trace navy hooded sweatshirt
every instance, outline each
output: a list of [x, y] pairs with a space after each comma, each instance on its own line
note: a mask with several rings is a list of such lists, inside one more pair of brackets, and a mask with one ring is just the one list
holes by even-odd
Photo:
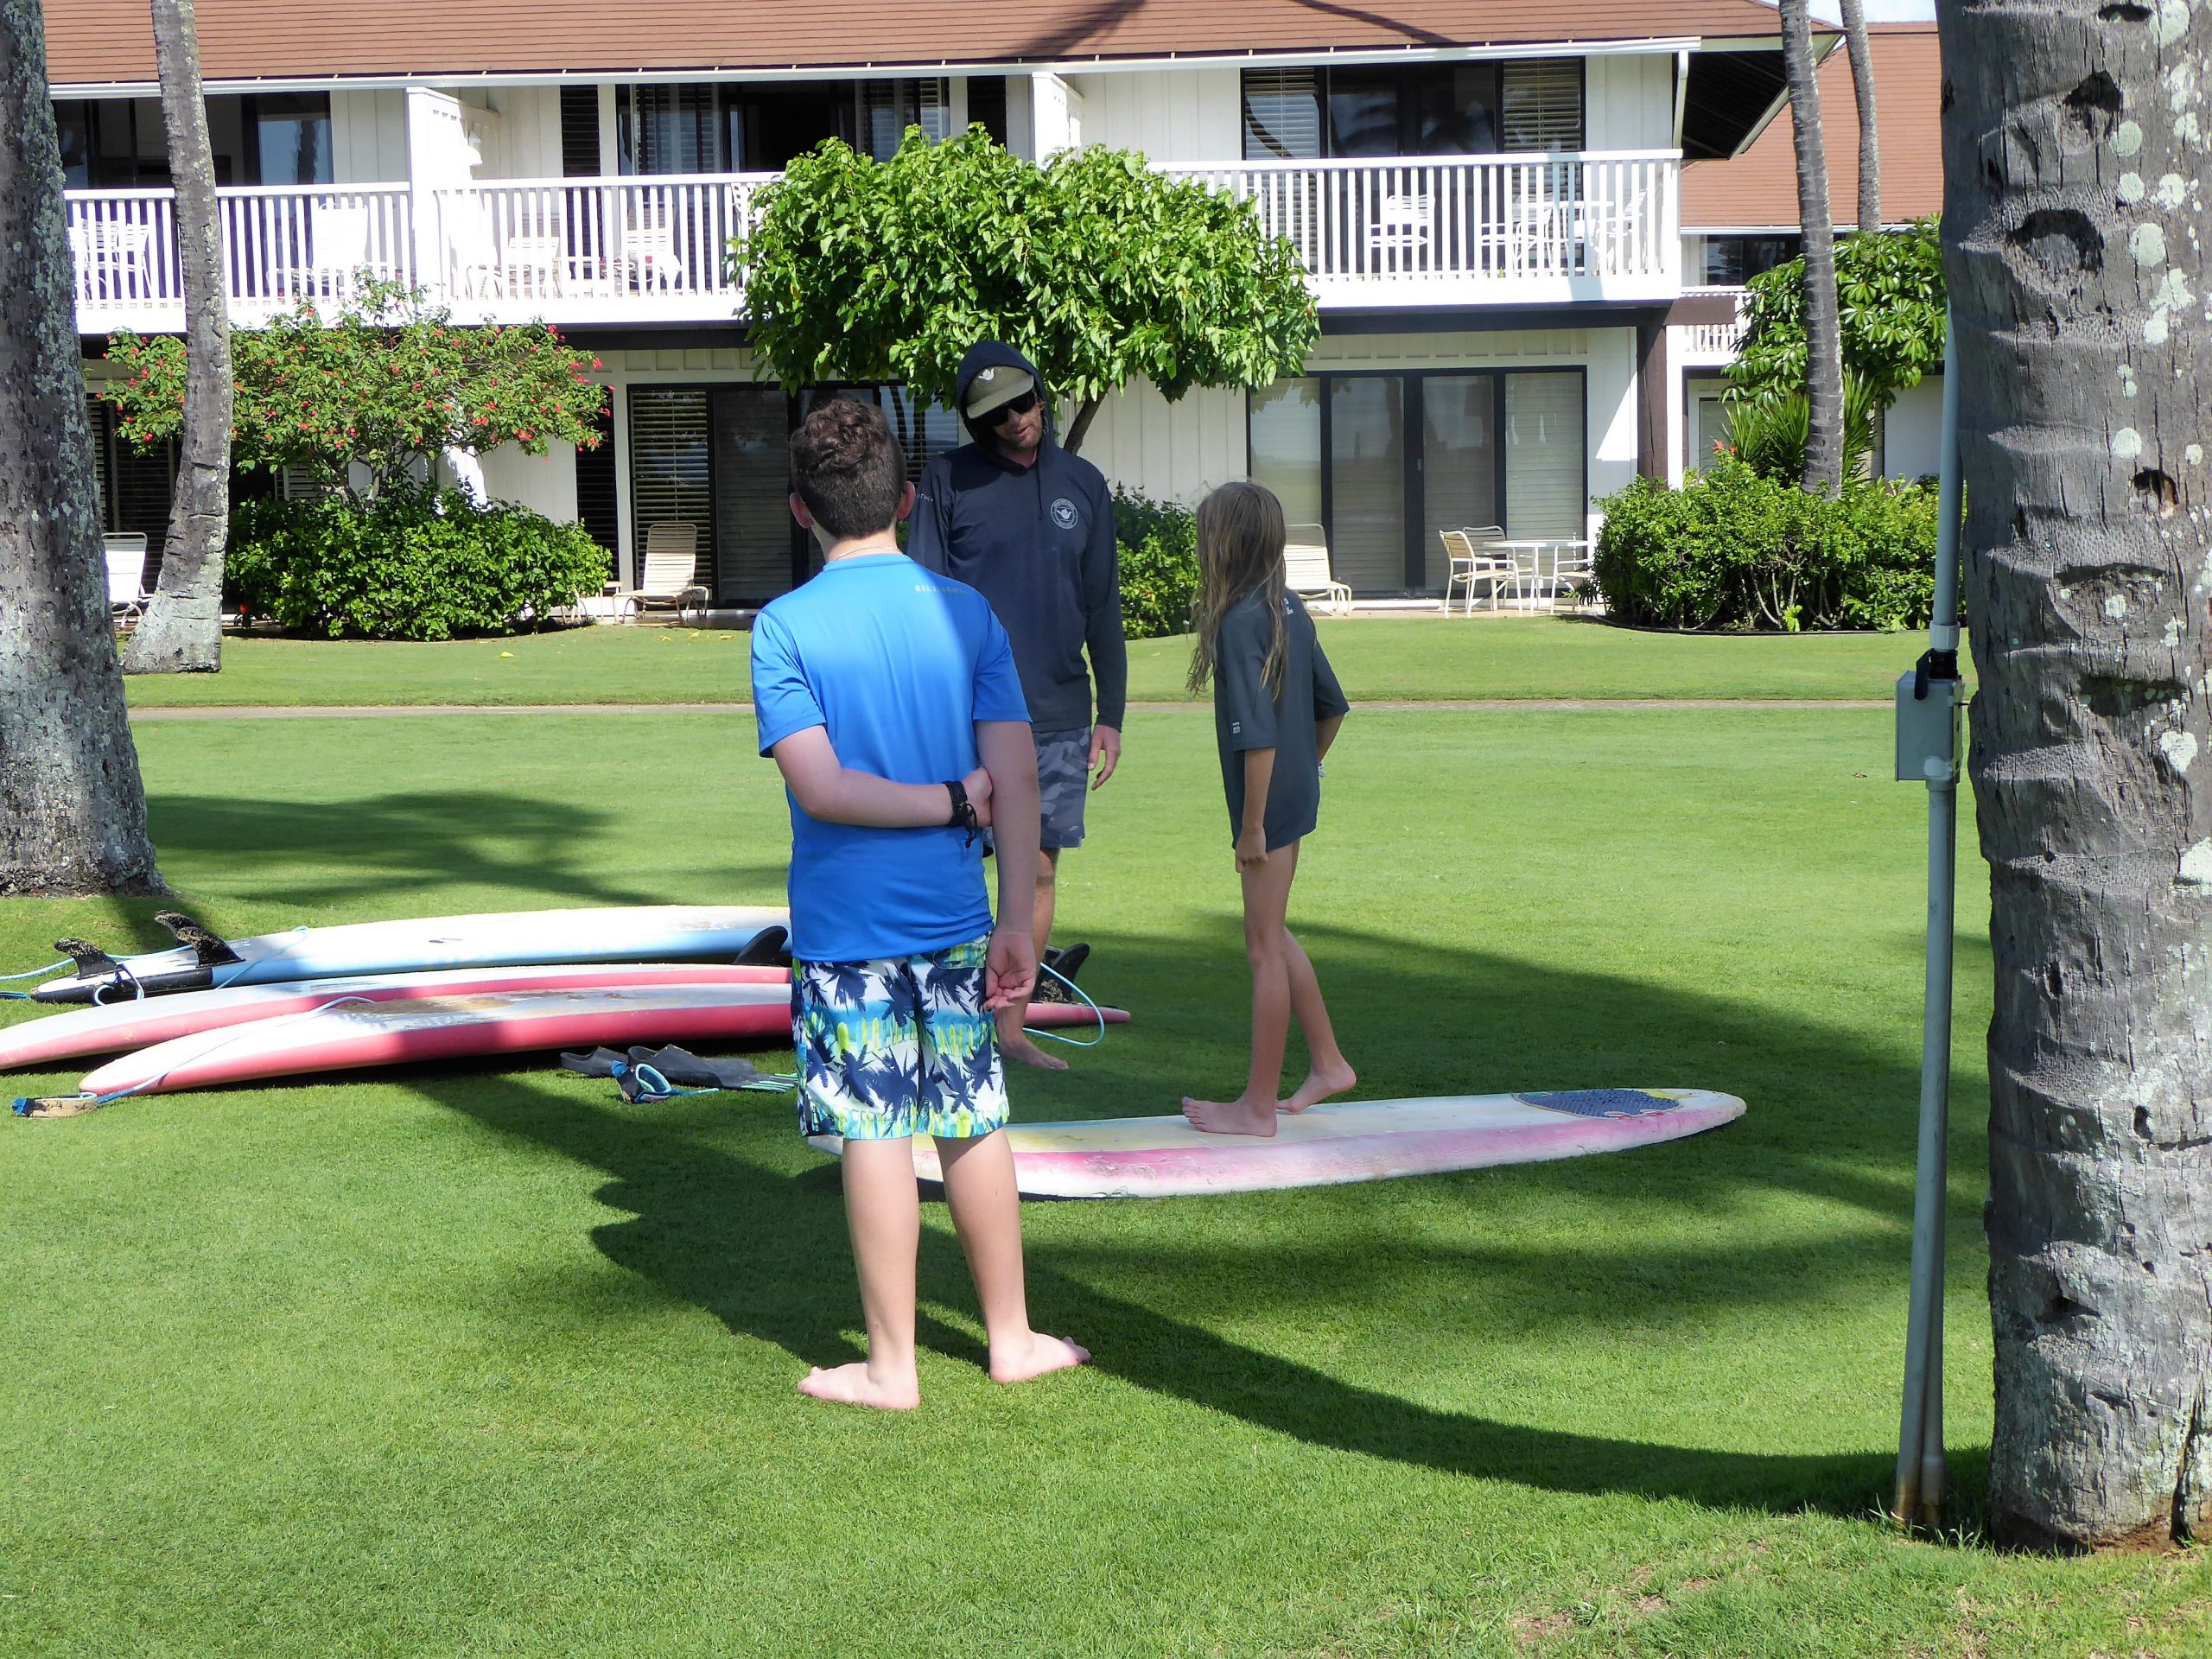
[[1060, 448], [1052, 434], [1050, 392], [1029, 360], [1008, 345], [986, 340], [969, 349], [958, 367], [955, 407], [963, 404], [974, 376], [986, 365], [1013, 365], [1031, 375], [1046, 401], [1046, 429], [1035, 465], [1024, 468], [1005, 459], [986, 436], [936, 458], [922, 474], [906, 551], [918, 563], [977, 589], [988, 599], [1010, 639], [1033, 728], [1039, 733], [1069, 732], [1091, 724], [1091, 673], [1096, 674], [1096, 721], [1120, 729], [1125, 712], [1127, 677], [1112, 502], [1105, 479], [1096, 467]]

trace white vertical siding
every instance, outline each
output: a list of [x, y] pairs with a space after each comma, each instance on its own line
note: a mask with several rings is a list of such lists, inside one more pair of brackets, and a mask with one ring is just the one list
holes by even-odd
[[1084, 98], [1084, 142], [1143, 151], [1151, 160], [1169, 162], [1198, 162], [1235, 160], [1243, 154], [1239, 121], [1239, 72], [1230, 67], [1100, 74], [1074, 78]]
[[1086, 436], [1081, 454], [1103, 471], [1110, 483], [1159, 499], [1193, 503], [1216, 485], [1246, 476], [1245, 394], [1240, 391], [1198, 388], [1172, 405], [1148, 383], [1139, 381], [1104, 401]]
[[479, 169], [478, 175], [532, 179], [560, 177], [562, 174], [562, 160], [559, 88], [550, 86], [502, 88], [493, 94], [493, 104], [501, 115], [499, 167], [495, 174], [489, 167]]
[[518, 446], [506, 445], [482, 454], [480, 461], [486, 494], [494, 501], [509, 502], [528, 507], [557, 522], [574, 522], [577, 514], [574, 447], [554, 443], [543, 456], [528, 456]]
[[1673, 106], [1675, 60], [1671, 54], [1602, 54], [1588, 58], [1586, 92], [1586, 148], [1597, 150], [1671, 148], [1674, 143]]
[[1926, 375], [1918, 385], [1902, 392], [1885, 418], [1881, 462], [1885, 477], [1910, 480], [1938, 473], [1941, 458], [1941, 429], [1943, 377], [1941, 372]]
[[330, 95], [334, 178], [339, 183], [404, 182], [408, 177], [407, 121], [404, 92], [395, 89], [371, 91], [334, 90]]

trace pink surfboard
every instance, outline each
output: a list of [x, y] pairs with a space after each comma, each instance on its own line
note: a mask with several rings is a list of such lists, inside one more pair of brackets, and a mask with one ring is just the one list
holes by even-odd
[[[195, 1033], [117, 1058], [83, 1078], [80, 1090], [92, 1096], [177, 1091], [277, 1077], [442, 1059], [561, 1049], [721, 1040], [791, 1040], [788, 977], [772, 969], [767, 982], [696, 983], [489, 991], [398, 1001], [316, 1003], [306, 1013]], [[1050, 1005], [1032, 1010], [1033, 1022], [1070, 1026], [1093, 1019], [1082, 1006]], [[1109, 1022], [1128, 1016], [1109, 1009]]]
[[45, 1062], [133, 1050], [207, 1030], [308, 1012], [335, 1001], [402, 1001], [484, 992], [683, 984], [788, 984], [786, 970], [774, 966], [724, 966], [705, 963], [640, 964], [585, 963], [524, 967], [479, 968], [250, 985], [128, 1000], [48, 1015], [0, 1029], [0, 1071], [25, 1069]]
[[[1732, 1122], [1746, 1109], [1738, 1097], [1707, 1090], [1606, 1089], [1554, 1093], [1430, 1098], [1330, 1104], [1280, 1118], [1274, 1138], [1202, 1135], [1179, 1116], [1017, 1125], [1008, 1129], [1019, 1190], [1026, 1196], [1063, 1198], [1147, 1198], [1240, 1192], [1366, 1181], [1612, 1152], [1682, 1138]], [[912, 1142], [918, 1177], [936, 1182], [943, 1177], [933, 1141], [918, 1136]], [[833, 1156], [842, 1150], [836, 1136], [821, 1136], [811, 1142]]]

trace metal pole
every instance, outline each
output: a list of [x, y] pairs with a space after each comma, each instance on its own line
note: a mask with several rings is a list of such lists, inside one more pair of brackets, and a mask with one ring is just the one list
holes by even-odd
[[[1928, 925], [1923, 1059], [1910, 1293], [1899, 1456], [1892, 1515], [1902, 1522], [1940, 1523], [1946, 1491], [1942, 1430], [1942, 1313], [1955, 874], [1957, 761], [1955, 740], [1948, 765], [1929, 764]], [[1959, 374], [1947, 315], [1947, 362], [1943, 391], [1936, 589], [1929, 654], [1922, 659], [1919, 696], [1940, 697], [1955, 709], [1958, 678], [1958, 545], [1961, 501], [1957, 433]], [[1955, 730], [1955, 715], [1944, 715]]]

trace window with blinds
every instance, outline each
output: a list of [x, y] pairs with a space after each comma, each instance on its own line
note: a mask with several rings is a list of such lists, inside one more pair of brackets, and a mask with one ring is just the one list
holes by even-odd
[[664, 521], [686, 522], [697, 526], [700, 553], [711, 556], [713, 528], [709, 391], [705, 387], [632, 387], [627, 393], [633, 547], [643, 550], [649, 525]]
[[1243, 155], [1247, 160], [1313, 159], [1323, 155], [1321, 72], [1313, 68], [1245, 70], [1243, 79]]
[[1502, 147], [1506, 151], [1575, 152], [1584, 149], [1584, 79], [1582, 60], [1576, 59], [1509, 60], [1502, 66], [1501, 112]]
[[599, 89], [594, 85], [564, 85], [559, 90], [559, 122], [563, 177], [588, 177], [599, 175], [601, 163]]
[[1582, 374], [1572, 372], [1513, 372], [1505, 377], [1506, 526], [1511, 537], [1577, 539], [1584, 536], [1586, 521], [1584, 389]]
[[642, 84], [620, 87], [617, 104], [618, 135], [623, 172], [636, 175], [677, 175], [720, 172], [730, 169], [728, 124], [723, 117], [721, 90], [714, 85]]
[[918, 127], [931, 143], [941, 142], [950, 135], [950, 82], [941, 78], [861, 81], [856, 85], [855, 101], [858, 132], [855, 146], [881, 162], [895, 153], [908, 128]]

